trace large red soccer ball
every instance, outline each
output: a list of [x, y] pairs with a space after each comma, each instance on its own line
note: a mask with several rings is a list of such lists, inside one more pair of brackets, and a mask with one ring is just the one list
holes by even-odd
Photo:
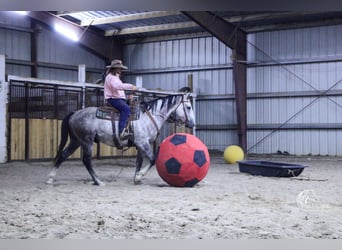
[[194, 135], [183, 133], [175, 133], [164, 139], [159, 146], [157, 154], [156, 163], [157, 172], [162, 179], [171, 186], [182, 187], [192, 187], [202, 180], [206, 175], [210, 166], [210, 158], [208, 150], [204, 143]]

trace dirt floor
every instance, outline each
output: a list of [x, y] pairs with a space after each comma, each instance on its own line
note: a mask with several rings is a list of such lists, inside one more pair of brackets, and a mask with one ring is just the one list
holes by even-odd
[[16, 162], [0, 164], [0, 239], [25, 239], [29, 238], [42, 239], [314, 239], [342, 239], [342, 158], [306, 158], [266, 156], [261, 159], [307, 165], [302, 174], [295, 178], [281, 178], [254, 176], [239, 172], [238, 164], [227, 165], [220, 156], [212, 156], [210, 169], [205, 179], [192, 188], [178, 188], [168, 186], [159, 176], [154, 167], [144, 178], [142, 185], [133, 185], [134, 164], [135, 160], [130, 158], [95, 160], [95, 170], [100, 178], [107, 183], [104, 187], [93, 186], [89, 175], [80, 161], [66, 161], [57, 172], [56, 181], [53, 185], [44, 184], [51, 167], [51, 162]]

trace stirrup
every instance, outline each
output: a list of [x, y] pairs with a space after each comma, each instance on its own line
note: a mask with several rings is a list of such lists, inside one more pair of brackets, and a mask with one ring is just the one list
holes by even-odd
[[130, 133], [127, 129], [125, 129], [121, 132], [120, 136], [120, 140], [124, 140], [127, 139], [133, 135], [134, 134]]

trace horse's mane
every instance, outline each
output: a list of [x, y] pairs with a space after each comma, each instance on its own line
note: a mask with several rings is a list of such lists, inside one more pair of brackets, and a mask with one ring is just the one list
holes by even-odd
[[164, 107], [169, 111], [171, 107], [175, 104], [176, 104], [177, 100], [183, 97], [180, 95], [168, 95], [170, 96], [160, 97], [149, 101], [143, 102], [142, 101], [143, 108], [143, 112], [145, 112], [147, 110], [151, 111], [152, 113], [156, 111], [157, 105], [160, 100], [162, 101], [160, 108], [160, 110], [164, 108]]

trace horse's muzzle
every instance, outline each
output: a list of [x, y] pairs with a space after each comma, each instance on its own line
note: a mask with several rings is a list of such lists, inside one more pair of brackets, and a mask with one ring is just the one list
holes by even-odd
[[194, 127], [195, 125], [196, 124], [192, 121], [188, 121], [187, 123], [186, 121], [185, 127], [190, 128], [190, 129]]

